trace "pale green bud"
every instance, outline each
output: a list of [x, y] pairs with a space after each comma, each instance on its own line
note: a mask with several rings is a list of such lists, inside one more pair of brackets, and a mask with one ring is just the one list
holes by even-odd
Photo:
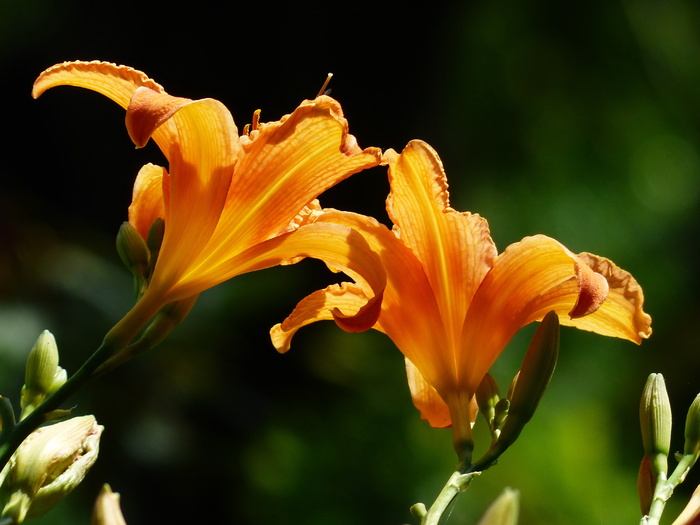
[[644, 388], [640, 404], [640, 424], [645, 454], [650, 460], [652, 475], [656, 478], [660, 474], [666, 475], [668, 467], [668, 456], [670, 451], [672, 419], [670, 402], [662, 374], [651, 373]]
[[148, 275], [149, 261], [149, 250], [144, 240], [134, 226], [128, 222], [124, 222], [121, 226], [117, 235], [116, 246], [121, 259], [132, 274], [138, 279], [142, 281], [146, 280]]
[[90, 525], [126, 525], [120, 506], [120, 494], [112, 492], [110, 486], [105, 484], [97, 498], [93, 510]]
[[494, 430], [495, 408], [500, 399], [500, 394], [498, 386], [496, 382], [491, 375], [487, 373], [482, 380], [476, 391], [476, 397], [479, 410], [483, 415], [492, 431]]
[[9, 517], [18, 523], [41, 516], [56, 505], [80, 483], [97, 458], [99, 447], [99, 442], [103, 427], [97, 424], [94, 416], [82, 416], [40, 428], [31, 433], [19, 447], [6, 466], [4, 471], [5, 477], [0, 490], [0, 504], [2, 508], [2, 517]]
[[685, 429], [685, 436], [684, 455], [693, 455], [697, 457], [700, 453], [700, 394], [698, 394], [692, 402], [687, 414]]
[[22, 409], [20, 420], [32, 411], [48, 397], [64, 384], [67, 378], [66, 370], [58, 366], [59, 356], [55, 338], [49, 331], [45, 330], [41, 334], [29, 354], [25, 370], [25, 383], [21, 392], [20, 405]]
[[530, 421], [549, 383], [556, 365], [559, 347], [559, 323], [557, 314], [551, 311], [543, 319], [530, 344], [521, 368], [511, 386], [512, 392], [508, 411], [499, 440], [500, 446], [503, 450], [512, 444], [517, 438], [525, 424]]
[[504, 423], [507, 418], [509, 412], [510, 404], [510, 400], [507, 398], [503, 398], [495, 405], [494, 409], [495, 415], [493, 423], [493, 428], [499, 431], [499, 435]]
[[516, 525], [518, 521], [519, 509], [519, 492], [510, 488], [506, 488], [499, 496], [489, 507], [477, 525]]

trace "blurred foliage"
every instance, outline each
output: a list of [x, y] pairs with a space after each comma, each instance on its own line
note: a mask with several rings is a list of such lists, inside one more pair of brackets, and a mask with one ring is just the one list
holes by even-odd
[[[101, 59], [139, 67], [178, 96], [219, 98], [230, 108], [240, 128], [259, 107], [264, 120], [275, 120], [315, 93], [329, 70], [335, 73], [332, 86], [361, 145], [400, 149], [411, 138], [422, 138], [439, 150], [449, 176], [453, 207], [485, 215], [500, 249], [534, 232], [552, 235], [574, 250], [603, 254], [634, 274], [644, 288], [655, 335], [639, 347], [564, 328], [560, 364], [540, 408], [516, 445], [462, 496], [446, 522], [471, 525], [505, 485], [521, 490], [521, 523], [613, 524], [637, 521], [636, 473], [642, 452], [637, 419], [639, 397], [648, 372], [664, 373], [676, 417], [673, 447], [681, 448], [685, 411], [699, 389], [700, 341], [694, 328], [699, 315], [697, 266], [700, 177], [700, 5], [690, 0], [639, 0], [579, 3], [507, 0], [434, 3], [311, 4], [289, 3], [275, 8], [255, 3], [202, 1], [180, 9], [158, 1], [137, 4], [0, 0], [0, 49], [7, 128], [0, 196], [0, 371], [2, 394], [17, 400], [25, 355], [43, 328], [56, 334], [63, 366], [73, 372], [130, 305], [131, 283], [112, 245], [130, 199], [130, 188], [140, 164], [163, 158], [153, 145], [135, 152], [124, 131], [122, 109], [90, 92], [60, 88], [33, 102], [28, 95], [34, 78], [47, 66], [69, 59]], [[83, 485], [53, 513], [36, 523], [87, 523], [93, 499], [104, 481], [120, 494], [128, 523], [185, 522], [345, 524], [413, 522], [407, 508], [417, 501], [431, 502], [456, 464], [449, 432], [427, 428], [411, 405], [400, 355], [380, 333], [345, 334], [330, 323], [301, 330], [289, 355], [276, 355], [267, 337], [268, 328], [285, 317], [301, 297], [335, 278], [313, 260], [244, 276], [204, 294], [190, 316], [161, 347], [101, 379], [75, 399], [77, 413], [93, 413], [105, 427], [99, 460]], [[386, 218], [383, 207], [388, 187], [383, 169], [354, 176], [323, 196], [322, 203]], [[527, 328], [514, 341], [492, 371], [505, 391], [533, 331]], [[680, 487], [668, 511], [671, 516], [700, 481], [697, 471]]]

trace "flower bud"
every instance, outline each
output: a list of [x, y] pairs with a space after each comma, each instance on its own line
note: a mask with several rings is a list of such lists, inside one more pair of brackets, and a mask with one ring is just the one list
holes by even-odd
[[556, 365], [559, 347], [559, 326], [558, 317], [555, 312], [550, 312], [544, 317], [531, 342], [519, 372], [511, 387], [512, 394], [508, 411], [499, 440], [499, 446], [502, 452], [515, 441], [526, 423], [531, 419], [548, 385]]
[[125, 265], [134, 276], [141, 281], [145, 281], [147, 279], [149, 264], [149, 250], [144, 240], [134, 226], [128, 222], [123, 222], [117, 235], [116, 245], [118, 253]]
[[150, 253], [150, 270], [152, 271], [158, 258], [163, 239], [164, 239], [165, 227], [165, 221], [159, 217], [154, 220], [149, 229], [146, 242]]
[[697, 456], [700, 455], [700, 394], [698, 394], [692, 402], [687, 414], [685, 429], [685, 437], [684, 454]]
[[112, 492], [110, 486], [105, 484], [97, 498], [94, 507], [90, 525], [126, 525], [120, 506], [120, 494]]
[[637, 486], [641, 511], [644, 516], [648, 515], [653, 499], [656, 481], [652, 474], [649, 458], [645, 456], [641, 462], [637, 480]]
[[479, 410], [486, 420], [492, 432], [494, 431], [495, 408], [500, 399], [500, 394], [498, 386], [496, 382], [491, 375], [487, 373], [482, 380], [476, 391], [476, 397]]
[[518, 491], [508, 488], [507, 487], [489, 507], [477, 525], [516, 525], [518, 520], [519, 508], [519, 495]]
[[39, 336], [28, 357], [25, 372], [25, 382], [21, 392], [20, 405], [22, 409], [20, 420], [31, 412], [66, 381], [67, 377], [66, 371], [58, 366], [59, 358], [58, 351], [54, 336], [46, 329]]
[[6, 475], [0, 489], [0, 504], [2, 508], [2, 517], [9, 517], [18, 523], [41, 516], [56, 505], [80, 483], [96, 459], [99, 451], [99, 440], [104, 427], [97, 424], [94, 416], [82, 416], [40, 428], [31, 433], [19, 447], [6, 466]]
[[670, 450], [672, 419], [670, 403], [662, 374], [651, 373], [647, 381], [642, 396], [640, 406], [640, 423], [645, 455], [649, 458], [652, 474], [655, 480], [661, 473], [666, 477], [668, 466], [668, 457]]

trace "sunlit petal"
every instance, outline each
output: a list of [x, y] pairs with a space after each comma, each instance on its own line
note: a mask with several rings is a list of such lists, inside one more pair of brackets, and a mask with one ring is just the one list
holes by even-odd
[[279, 122], [263, 123], [247, 137], [241, 137], [242, 151], [234, 176], [226, 205], [216, 232], [207, 250], [210, 260], [227, 258], [226, 247], [235, 246], [245, 248], [278, 234], [288, 226], [290, 220], [322, 192], [353, 174], [379, 164], [382, 155], [378, 148], [360, 149], [356, 146], [348, 151], [347, 142], [356, 143], [348, 133], [348, 127], [337, 102], [329, 97], [323, 96], [311, 101], [305, 101], [290, 115], [284, 117]]
[[[427, 144], [421, 141], [411, 141], [399, 156], [393, 151], [385, 152], [385, 160], [388, 164], [391, 192], [387, 201], [387, 209], [392, 220], [399, 228], [402, 240], [414, 253], [421, 262], [437, 298], [446, 329], [451, 334], [458, 334], [472, 297], [483, 277], [489, 269], [497, 253], [489, 234], [488, 224], [482, 217], [468, 213], [459, 213], [450, 207], [447, 181], [442, 164], [436, 152]], [[459, 341], [453, 341], [452, 346], [456, 348]]]
[[[173, 293], [180, 297], [184, 296], [171, 289], [178, 285], [194, 262], [202, 257], [201, 252], [216, 227], [226, 199], [237, 157], [235, 126], [228, 110], [220, 103], [212, 99], [203, 99], [180, 106], [178, 110], [169, 117], [172, 123], [169, 152], [170, 156], [169, 203], [165, 219], [166, 227], [165, 236], [151, 286], [170, 300], [175, 300], [168, 294]], [[159, 95], [153, 94], [154, 99], [151, 107], [158, 113], [157, 102], [169, 103]], [[184, 295], [193, 295], [203, 290]], [[142, 92], [146, 95], [154, 92]]]
[[605, 278], [609, 286], [609, 291], [605, 300], [601, 307], [591, 315], [576, 319], [569, 319], [565, 317], [561, 319], [562, 324], [574, 326], [578, 328], [595, 332], [601, 335], [624, 338], [639, 344], [651, 335], [651, 317], [643, 311], [644, 297], [642, 289], [632, 275], [618, 267], [608, 259], [588, 253], [581, 253], [577, 257], [582, 260], [596, 272]]
[[[350, 276], [366, 294], [367, 300], [358, 310], [356, 300], [333, 304], [331, 314], [339, 326], [348, 331], [358, 331], [370, 329], [376, 322], [380, 312], [381, 300], [386, 283], [386, 274], [377, 256], [359, 233], [341, 225], [326, 223], [314, 223], [305, 225], [292, 232], [281, 235], [258, 244], [215, 267], [203, 268], [180, 289], [180, 293], [187, 294], [194, 290], [205, 289], [237, 275], [287, 263], [300, 257], [309, 257], [319, 259]], [[352, 286], [351, 292], [356, 293], [360, 290]], [[343, 305], [351, 309], [347, 311], [341, 309]]]
[[292, 338], [299, 329], [314, 322], [324, 320], [334, 320], [333, 311], [340, 311], [350, 315], [357, 312], [368, 303], [369, 298], [362, 286], [352, 283], [343, 283], [339, 285], [332, 285], [323, 290], [318, 290], [301, 300], [290, 315], [281, 323], [276, 324], [270, 331], [272, 343], [279, 352], [283, 353], [289, 350]]
[[148, 232], [155, 218], [165, 218], [165, 204], [163, 184], [167, 177], [167, 173], [164, 168], [149, 163], [141, 168], [136, 178], [133, 189], [132, 202], [129, 208], [129, 221], [137, 230], [143, 238], [147, 239]]
[[421, 374], [409, 359], [405, 359], [408, 384], [414, 404], [419, 411], [422, 419], [426, 421], [434, 428], [445, 428], [451, 426], [452, 423], [449, 408], [439, 395], [435, 389]]
[[[134, 91], [128, 107], [125, 120], [128, 133], [133, 142], [140, 148], [144, 146], [152, 136], [166, 156], [169, 157], [169, 147], [172, 142], [176, 142], [181, 138], [176, 127], [167, 126], [163, 132], [157, 133], [158, 129], [167, 122], [183, 107], [193, 102], [191, 99], [176, 97], [141, 86]], [[216, 125], [221, 127], [223, 133], [228, 133], [231, 138], [235, 138], [237, 134], [231, 115], [224, 115]], [[218, 109], [225, 114], [229, 112], [222, 106]]]
[[[474, 298], [466, 318], [462, 335], [463, 342], [460, 357], [460, 374], [456, 383], [473, 392], [486, 372], [515, 333], [523, 326], [532, 321], [541, 319], [548, 311], [554, 310], [561, 316], [567, 316], [576, 306], [583, 289], [586, 297], [600, 297], [599, 293], [589, 287], [601, 286], [607, 292], [607, 283], [602, 279], [590, 276], [584, 263], [557, 241], [542, 235], [536, 235], [509, 246], [494, 262], [492, 269], [484, 278]], [[586, 288], [582, 288], [577, 278], [580, 274], [585, 275]]]
[[386, 272], [388, 281], [382, 300], [382, 313], [377, 324], [374, 328], [387, 334], [428, 380], [436, 386], [442, 384], [442, 380], [454, 375], [454, 358], [449, 351], [449, 338], [441, 317], [435, 297], [420, 262], [395, 234], [374, 219], [358, 214], [333, 210], [325, 210], [313, 219], [318, 222], [329, 222], [346, 226], [362, 234], [373, 251], [377, 253]]
[[89, 62], [75, 61], [58, 64], [44, 71], [35, 81], [32, 92], [32, 97], [37, 98], [47, 89], [58, 86], [67, 85], [81, 87], [100, 93], [111, 99], [125, 109], [127, 108], [134, 92], [139, 86], [145, 86], [157, 92], [164, 93], [164, 89], [157, 83], [149, 78], [145, 74], [130, 67], [104, 62], [95, 61]]

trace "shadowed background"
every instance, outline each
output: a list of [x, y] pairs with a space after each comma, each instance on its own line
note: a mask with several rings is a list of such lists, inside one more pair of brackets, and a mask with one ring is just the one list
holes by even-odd
[[[560, 364], [537, 414], [514, 447], [460, 498], [447, 524], [473, 524], [505, 485], [519, 489], [522, 497], [521, 523], [615, 524], [639, 520], [635, 478], [642, 452], [638, 428], [638, 399], [649, 372], [664, 373], [675, 412], [674, 449], [681, 449], [684, 412], [700, 388], [699, 373], [697, 245], [700, 179], [700, 6], [689, 0], [588, 2], [585, 6], [546, 1], [339, 4], [319, 3], [270, 6], [252, 3], [201, 1], [177, 9], [173, 3], [97, 4], [81, 0], [0, 2], [0, 55], [5, 133], [0, 191], [0, 393], [18, 402], [26, 354], [41, 330], [50, 329], [58, 340], [62, 366], [74, 372], [131, 304], [132, 282], [114, 250], [114, 238], [126, 212], [136, 171], [146, 162], [164, 162], [155, 145], [136, 151], [126, 135], [123, 110], [100, 95], [76, 88], [53, 89], [34, 102], [29, 95], [34, 78], [45, 68], [66, 60], [106, 60], [144, 70], [174, 96], [217, 98], [229, 107], [240, 130], [259, 107], [264, 121], [276, 120], [316, 94], [328, 71], [335, 73], [331, 86], [361, 146], [402, 149], [408, 140], [421, 137], [437, 149], [447, 169], [453, 207], [486, 216], [499, 249], [535, 232], [553, 236], [573, 250], [602, 254], [631, 272], [644, 288], [655, 335], [640, 346], [563, 328]], [[318, 261], [242, 276], [204, 293], [187, 320], [159, 347], [93, 384], [74, 399], [77, 414], [94, 413], [105, 428], [98, 462], [74, 495], [38, 523], [87, 523], [93, 499], [105, 481], [120, 494], [127, 523], [135, 525], [161, 520], [172, 523], [416, 523], [407, 510], [416, 501], [431, 503], [456, 464], [449, 431], [429, 429], [410, 403], [401, 355], [381, 333], [346, 334], [329, 322], [302, 329], [288, 355], [277, 355], [268, 339], [268, 329], [287, 315], [301, 297], [335, 279]], [[322, 204], [374, 215], [385, 222], [386, 172], [376, 168], [351, 178], [322, 196]], [[504, 390], [517, 369], [534, 327], [528, 327], [512, 344], [492, 371]], [[695, 471], [677, 493], [669, 518], [700, 480]], [[477, 427], [477, 449], [488, 439]]]

